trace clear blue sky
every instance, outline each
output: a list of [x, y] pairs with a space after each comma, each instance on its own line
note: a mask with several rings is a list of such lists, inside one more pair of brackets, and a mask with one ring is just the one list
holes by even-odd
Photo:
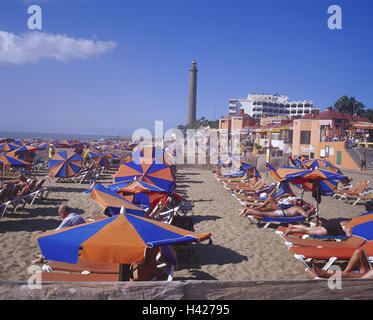
[[[186, 122], [187, 114], [189, 69], [193, 58], [198, 63], [197, 117], [204, 116], [211, 120], [227, 114], [229, 98], [244, 98], [250, 93], [284, 93], [292, 99], [313, 100], [318, 108], [325, 109], [343, 95], [355, 96], [357, 100], [373, 108], [372, 76], [373, 72], [373, 1], [369, 0], [312, 0], [131, 0], [0, 0], [0, 71], [0, 131], [28, 131], [85, 134], [131, 134], [135, 128], [153, 129], [154, 120], [163, 120], [167, 129]], [[42, 31], [29, 31], [27, 8], [32, 4], [39, 4], [42, 10]], [[342, 7], [342, 30], [330, 30], [327, 26], [329, 6], [335, 4]], [[17, 38], [16, 49], [20, 56], [16, 64], [11, 50], [4, 52], [4, 38], [12, 39]], [[41, 38], [44, 34], [47, 40], [29, 42], [29, 32]], [[83, 42], [87, 40], [94, 44], [86, 48]], [[59, 41], [57, 35], [63, 36], [65, 41]], [[63, 57], [56, 59], [56, 52]], [[70, 57], [79, 51], [79, 56]], [[104, 42], [101, 46], [96, 41]], [[6, 56], [11, 51], [12, 57]]]

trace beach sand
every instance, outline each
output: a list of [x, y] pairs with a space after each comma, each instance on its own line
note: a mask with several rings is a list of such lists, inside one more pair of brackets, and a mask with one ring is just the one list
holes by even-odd
[[[174, 274], [174, 280], [260, 280], [309, 279], [302, 264], [293, 257], [275, 233], [275, 228], [258, 228], [250, 223], [249, 219], [240, 217], [241, 205], [216, 179], [211, 171], [197, 167], [184, 167], [178, 169], [177, 178], [178, 191], [194, 202], [193, 217], [195, 231], [199, 233], [212, 232], [212, 245], [206, 241], [188, 246], [178, 248], [179, 268]], [[37, 201], [32, 205], [27, 205], [24, 209], [20, 208], [12, 215], [6, 214], [0, 221], [0, 240], [1, 244], [0, 259], [0, 280], [25, 281], [32, 275], [27, 271], [35, 255], [40, 253], [35, 236], [44, 232], [55, 229], [61, 221], [56, 209], [60, 204], [66, 203], [86, 219], [101, 214], [102, 208], [83, 192], [89, 188], [88, 184], [62, 183], [47, 183], [51, 191], [47, 200]], [[320, 206], [320, 216], [327, 218], [349, 218], [365, 212], [364, 204], [352, 206], [328, 197], [323, 197]], [[355, 183], [365, 177], [372, 181], [372, 174], [344, 170], [344, 173], [353, 178]], [[111, 183], [114, 171], [105, 172], [98, 182], [105, 184]], [[311, 194], [307, 191], [304, 198], [312, 202]], [[189, 254], [190, 247], [196, 261], [191, 261]], [[41, 179], [47, 172], [38, 173]], [[266, 178], [266, 172], [261, 172], [262, 176]]]

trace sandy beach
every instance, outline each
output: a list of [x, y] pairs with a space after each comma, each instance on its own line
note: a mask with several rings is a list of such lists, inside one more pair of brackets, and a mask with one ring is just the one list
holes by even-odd
[[[194, 202], [193, 217], [195, 231], [199, 233], [212, 232], [212, 244], [205, 242], [191, 245], [195, 261], [190, 261], [188, 247], [180, 251], [178, 270], [174, 274], [174, 280], [262, 280], [309, 279], [302, 265], [291, 254], [275, 233], [275, 228], [271, 226], [266, 229], [258, 228], [250, 223], [249, 219], [238, 216], [243, 207], [216, 179], [210, 170], [189, 166], [177, 169], [177, 191]], [[88, 184], [62, 183], [47, 182], [50, 191], [47, 199], [19, 209], [11, 215], [7, 214], [0, 220], [0, 239], [2, 246], [0, 254], [0, 280], [25, 281], [29, 278], [28, 268], [35, 255], [40, 253], [35, 236], [44, 232], [55, 229], [61, 221], [56, 209], [60, 204], [66, 203], [86, 219], [101, 214], [102, 208], [83, 192], [88, 189]], [[320, 205], [320, 216], [327, 218], [349, 218], [364, 212], [364, 203], [355, 206], [324, 196]], [[349, 170], [343, 170], [345, 174], [353, 178], [353, 183], [366, 177], [372, 181], [373, 175]], [[98, 182], [105, 184], [111, 183], [114, 171], [112, 170], [103, 174]], [[306, 192], [304, 198], [312, 202], [311, 194]], [[46, 175], [48, 171], [41, 171], [39, 175], [39, 179]], [[262, 176], [266, 178], [266, 172], [261, 172]], [[294, 187], [294, 191], [300, 192]]]

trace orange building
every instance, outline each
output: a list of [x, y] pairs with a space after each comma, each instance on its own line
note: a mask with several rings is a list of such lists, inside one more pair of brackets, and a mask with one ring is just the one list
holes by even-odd
[[229, 134], [233, 131], [239, 132], [246, 133], [248, 129], [258, 124], [259, 124], [259, 120], [257, 120], [244, 113], [243, 109], [241, 109], [239, 114], [232, 116], [230, 116], [230, 115], [222, 117], [219, 121], [219, 130], [227, 130]]
[[362, 122], [370, 128], [373, 128], [373, 126], [368, 119], [357, 117], [337, 111], [326, 110], [319, 115], [317, 111], [314, 115], [306, 115], [294, 121], [293, 128], [293, 133], [292, 156], [303, 156], [307, 158], [319, 158], [324, 159], [336, 165], [344, 168], [359, 169], [358, 166], [347, 151], [345, 145], [345, 140], [349, 138], [356, 133], [356, 129]]

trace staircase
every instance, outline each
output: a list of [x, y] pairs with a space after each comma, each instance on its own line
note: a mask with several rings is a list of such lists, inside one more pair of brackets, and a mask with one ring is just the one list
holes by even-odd
[[350, 147], [345, 144], [345, 148], [347, 152], [357, 165], [359, 168], [360, 166], [360, 157], [365, 151], [367, 160], [366, 164], [367, 170], [373, 170], [373, 149], [367, 148]]

